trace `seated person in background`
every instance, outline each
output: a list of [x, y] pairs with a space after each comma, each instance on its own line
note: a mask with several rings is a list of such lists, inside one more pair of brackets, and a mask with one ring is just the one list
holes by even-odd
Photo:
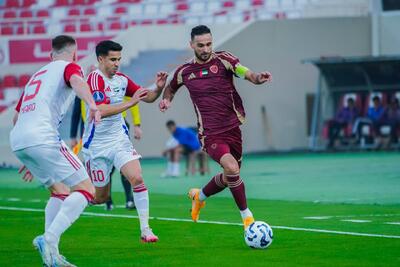
[[171, 176], [176, 177], [180, 175], [180, 169], [179, 165], [180, 157], [181, 153], [188, 155], [188, 163], [187, 167], [186, 174], [190, 173], [195, 175], [195, 162], [196, 156], [200, 151], [201, 146], [198, 139], [196, 133], [192, 129], [188, 128], [181, 127], [177, 127], [174, 121], [171, 120], [166, 123], [166, 125], [169, 131], [172, 134], [173, 138], [168, 141], [167, 146], [167, 150], [163, 152], [168, 158], [167, 168], [165, 176]]
[[352, 125], [359, 115], [359, 111], [355, 106], [355, 102], [353, 98], [349, 97], [347, 100], [347, 106], [342, 107], [338, 112], [336, 115], [335, 119], [334, 119], [330, 122], [329, 129], [329, 139], [328, 148], [332, 148], [334, 145], [335, 141], [339, 135], [341, 130], [344, 129], [344, 131], [347, 127]]
[[382, 127], [385, 122], [385, 109], [382, 104], [380, 99], [378, 96], [374, 96], [373, 99], [373, 106], [368, 109], [367, 117], [371, 120], [372, 125], [374, 132], [376, 136], [380, 136], [380, 131], [381, 125]]
[[393, 143], [397, 143], [398, 141], [397, 131], [398, 131], [400, 123], [400, 112], [399, 101], [397, 98], [393, 98], [390, 104], [385, 113], [385, 116], [386, 124], [390, 126], [390, 142]]

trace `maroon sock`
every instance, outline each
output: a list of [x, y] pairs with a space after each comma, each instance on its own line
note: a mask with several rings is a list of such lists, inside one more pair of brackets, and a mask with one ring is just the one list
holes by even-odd
[[245, 191], [245, 187], [243, 181], [240, 177], [239, 175], [227, 175], [227, 180], [228, 186], [238, 207], [241, 211], [246, 209], [247, 207], [247, 203]]
[[218, 193], [222, 191], [226, 188], [226, 186], [223, 180], [223, 174], [221, 173], [216, 175], [209, 181], [209, 183], [208, 184], [204, 186], [202, 190], [205, 196], [209, 197], [210, 196]]

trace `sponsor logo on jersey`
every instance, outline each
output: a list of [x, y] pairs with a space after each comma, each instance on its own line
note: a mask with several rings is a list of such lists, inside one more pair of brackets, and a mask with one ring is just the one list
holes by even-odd
[[218, 72], [218, 66], [217, 65], [213, 65], [210, 67], [210, 71], [215, 74]]
[[109, 86], [107, 86], [107, 89], [106, 87], [105, 92], [111, 92], [111, 90]]
[[103, 101], [105, 97], [103, 93], [100, 91], [94, 91], [93, 93], [93, 97], [96, 103], [97, 102], [101, 102]]
[[189, 75], [188, 80], [190, 80], [196, 78], [196, 76], [193, 72]]
[[116, 87], [111, 89], [116, 93], [117, 93], [121, 90], [120, 89], [119, 87]]

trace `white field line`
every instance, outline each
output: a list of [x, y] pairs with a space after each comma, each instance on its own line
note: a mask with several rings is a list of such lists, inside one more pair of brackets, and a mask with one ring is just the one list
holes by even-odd
[[[374, 234], [364, 233], [350, 232], [330, 230], [320, 229], [305, 228], [284, 226], [272, 226], [272, 228], [279, 229], [298, 231], [312, 232], [332, 234], [347, 235], [353, 236], [376, 237], [383, 238], [400, 239], [400, 236], [392, 235]], [[90, 212], [84, 212], [83, 214], [88, 216], [101, 217], [126, 218], [138, 218], [138, 216], [131, 215], [115, 214], [98, 213]], [[41, 209], [25, 208], [13, 207], [0, 206], [0, 210], [22, 211], [33, 212], [45, 212]], [[205, 221], [201, 220], [196, 223], [210, 224], [227, 225], [242, 226], [242, 224], [238, 223], [225, 222], [217, 221]], [[187, 219], [173, 218], [155, 217], [150, 217], [150, 219], [165, 221], [190, 222], [193, 220]]]
[[400, 225], [400, 222], [387, 222], [384, 224], [395, 225]]
[[348, 219], [343, 219], [345, 220], [340, 220], [344, 222], [360, 223], [369, 223], [372, 221], [370, 220], [364, 220]]
[[350, 215], [331, 215], [315, 216], [311, 216], [303, 217], [303, 219], [312, 219], [319, 220], [335, 218], [345, 218], [364, 217], [391, 217], [400, 216], [400, 214], [398, 213], [396, 214], [368, 214]]

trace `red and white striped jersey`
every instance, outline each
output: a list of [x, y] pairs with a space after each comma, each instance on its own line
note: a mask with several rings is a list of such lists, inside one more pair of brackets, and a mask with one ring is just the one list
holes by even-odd
[[[110, 104], [110, 105], [122, 103], [125, 96], [132, 96], [140, 87], [125, 75], [118, 72], [111, 78], [108, 78], [98, 69], [89, 74], [88, 81], [93, 97], [97, 105], [104, 104]], [[125, 124], [122, 114], [116, 114], [108, 117], [102, 118], [100, 123], [96, 126], [88, 120], [89, 113], [87, 112], [87, 117], [85, 121], [85, 129], [83, 137], [83, 148], [88, 150], [89, 146], [103, 147], [105, 143], [111, 144], [119, 140], [119, 136], [122, 135], [128, 134], [128, 130]]]
[[10, 134], [10, 143], [13, 151], [36, 145], [59, 143], [60, 139], [58, 129], [60, 123], [68, 108], [76, 95], [69, 85], [70, 78], [75, 74], [83, 77], [82, 69], [77, 64], [61, 60], [57, 60], [48, 64], [43, 67], [33, 75], [25, 87], [24, 91], [17, 105], [16, 109], [19, 113], [18, 120]]

